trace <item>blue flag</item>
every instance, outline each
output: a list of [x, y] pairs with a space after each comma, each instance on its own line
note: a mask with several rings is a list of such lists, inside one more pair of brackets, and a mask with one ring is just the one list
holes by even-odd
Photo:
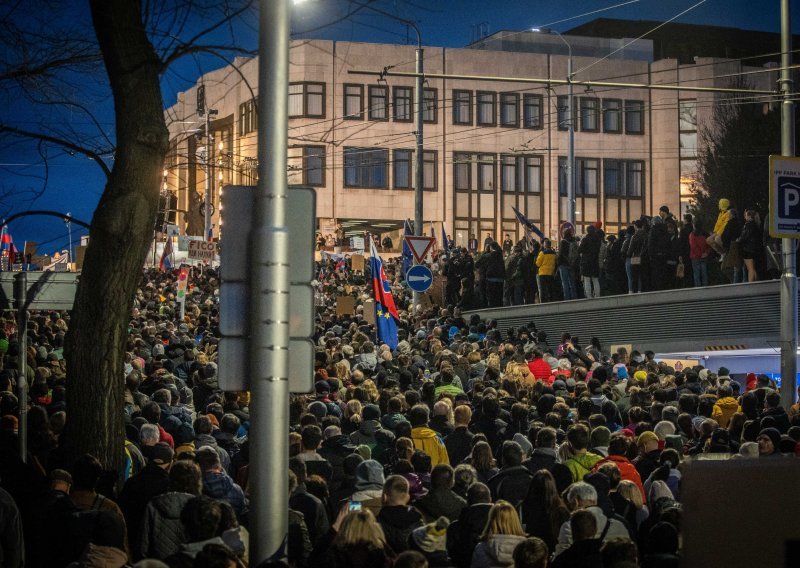
[[448, 238], [446, 234], [444, 222], [442, 222], [442, 248], [445, 252], [449, 252], [450, 247], [450, 243]]
[[[401, 276], [404, 280], [407, 272], [411, 267], [413, 263], [412, 251], [404, 237], [403, 239], [401, 271]], [[404, 236], [412, 236], [414, 233], [411, 228], [409, 220], [406, 220], [404, 224]]]
[[390, 286], [384, 271], [382, 261], [375, 247], [373, 242], [370, 238], [371, 266], [373, 293], [373, 298], [375, 302], [376, 316], [376, 329], [379, 342], [386, 343], [392, 350], [396, 349], [398, 342], [398, 336], [397, 321], [399, 317], [391, 292]]
[[520, 223], [528, 230], [537, 235], [540, 239], [544, 239], [545, 235], [540, 231], [538, 227], [520, 212], [516, 207], [512, 207]]

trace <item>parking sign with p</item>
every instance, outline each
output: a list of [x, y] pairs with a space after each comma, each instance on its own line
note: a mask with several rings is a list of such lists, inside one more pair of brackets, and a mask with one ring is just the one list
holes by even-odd
[[770, 235], [774, 237], [787, 238], [800, 238], [800, 158], [780, 156], [770, 156]]

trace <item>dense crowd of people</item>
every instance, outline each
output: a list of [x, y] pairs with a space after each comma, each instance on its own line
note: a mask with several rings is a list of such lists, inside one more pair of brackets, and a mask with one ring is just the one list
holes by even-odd
[[[353, 273], [347, 264], [331, 260], [319, 265], [314, 392], [290, 397], [288, 537], [284, 551], [262, 566], [390, 567], [673, 567], [681, 562], [681, 472], [693, 459], [778, 459], [799, 452], [800, 408], [785, 411], [769, 377], [752, 375], [741, 385], [724, 369], [671, 369], [644, 350], [609, 352], [595, 338], [585, 344], [566, 333], [555, 341], [531, 324], [500, 333], [495, 322], [465, 317], [455, 304], [409, 313], [410, 291], [399, 282], [399, 267], [385, 263], [400, 314], [397, 349], [380, 343], [363, 310], [371, 289], [370, 274]], [[70, 459], [65, 450], [66, 400], [75, 377], [66, 376], [63, 349], [69, 313], [33, 312], [28, 325], [28, 353], [20, 353], [14, 314], [6, 313], [0, 327], [0, 565], [13, 567], [240, 566], [248, 564], [249, 448], [249, 393], [220, 391], [217, 379], [219, 320], [217, 271], [192, 269], [183, 320], [176, 302], [176, 272], [145, 271], [131, 311], [124, 370], [118, 379], [125, 384], [125, 468], [120, 476], [104, 470], [94, 455]], [[19, 357], [28, 357], [29, 400], [20, 401], [15, 394]], [[18, 455], [19, 405], [28, 405], [27, 464]], [[351, 294], [357, 304], [352, 314], [336, 315], [336, 296]], [[485, 277], [485, 295], [496, 300], [505, 294], [504, 282]], [[511, 298], [531, 292], [514, 287]]]
[[470, 309], [480, 307], [494, 307], [674, 289], [709, 285], [709, 267], [717, 283], [751, 282], [778, 277], [780, 270], [774, 248], [756, 210], [745, 210], [741, 216], [727, 199], [721, 199], [717, 220], [709, 233], [700, 220], [687, 213], [682, 220], [677, 220], [665, 205], [655, 217], [642, 216], [617, 234], [606, 234], [599, 222], [586, 227], [584, 236], [578, 237], [572, 228], [564, 229], [559, 241], [526, 239], [515, 244], [508, 234], [500, 244], [488, 232], [479, 251], [477, 237], [471, 233], [467, 247], [452, 247], [451, 253], [441, 260], [442, 272], [446, 278], [448, 303]]

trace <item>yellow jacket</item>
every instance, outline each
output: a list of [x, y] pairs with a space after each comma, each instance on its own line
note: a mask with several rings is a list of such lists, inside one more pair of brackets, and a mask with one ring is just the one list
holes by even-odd
[[713, 230], [713, 234], [721, 235], [730, 219], [730, 214], [729, 209], [725, 211], [720, 211]]
[[712, 418], [719, 423], [720, 428], [727, 428], [728, 425], [733, 415], [737, 412], [741, 412], [741, 408], [735, 398], [731, 397], [725, 397], [718, 400], [713, 407]]
[[553, 252], [546, 253], [542, 251], [540, 251], [536, 260], [536, 265], [538, 268], [538, 274], [544, 276], [553, 276], [556, 269], [557, 255]]
[[439, 464], [449, 464], [449, 457], [444, 443], [435, 431], [426, 427], [417, 427], [412, 429], [411, 437], [416, 449], [420, 450], [428, 455], [431, 459], [431, 466], [434, 467]]

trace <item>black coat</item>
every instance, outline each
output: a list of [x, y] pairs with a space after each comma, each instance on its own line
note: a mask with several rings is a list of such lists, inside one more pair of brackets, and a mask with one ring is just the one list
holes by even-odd
[[491, 492], [494, 501], [505, 500], [516, 506], [522, 501], [527, 494], [530, 483], [533, 476], [526, 467], [521, 465], [504, 468], [489, 480], [488, 486]]
[[554, 477], [559, 494], [563, 493], [572, 482], [572, 476], [568, 467], [561, 463], [556, 462], [556, 457], [534, 450], [531, 456], [521, 464], [533, 474], [542, 469], [549, 471]]
[[443, 490], [431, 490], [424, 496], [417, 500], [414, 504], [425, 516], [427, 519], [434, 520], [441, 516], [445, 516], [452, 522], [458, 518], [462, 509], [466, 507], [466, 501], [448, 488]]
[[755, 258], [761, 255], [763, 250], [762, 237], [762, 229], [752, 220], [745, 222], [738, 240], [742, 257], [750, 259]]
[[386, 538], [386, 542], [393, 551], [398, 554], [409, 548], [409, 538], [413, 530], [423, 525], [423, 520], [422, 515], [417, 509], [407, 506], [384, 506], [378, 514], [377, 519], [383, 530]]
[[454, 467], [463, 462], [470, 454], [472, 446], [472, 441], [474, 434], [465, 426], [459, 426], [450, 434], [444, 440], [450, 462], [450, 465]]
[[447, 532], [447, 548], [451, 558], [457, 567], [469, 567], [474, 549], [485, 527], [492, 504], [488, 503], [479, 503], [463, 508], [458, 519], [449, 526]]
[[600, 237], [597, 231], [590, 231], [581, 241], [579, 245], [580, 263], [580, 274], [584, 277], [599, 277], [600, 273], [599, 256], [601, 245]]
[[129, 543], [138, 543], [146, 506], [152, 498], [167, 492], [169, 483], [169, 473], [154, 463], [149, 463], [137, 474], [128, 479], [123, 488], [118, 500], [118, 504], [124, 515], [128, 532]]
[[329, 490], [331, 494], [337, 490], [341, 484], [344, 477], [343, 463], [345, 458], [356, 450], [346, 435], [342, 434], [328, 439], [323, 442], [318, 452], [321, 456], [329, 462], [333, 471], [332, 478], [329, 484]]
[[602, 557], [600, 553], [600, 548], [603, 542], [599, 539], [588, 539], [573, 544], [566, 550], [556, 557], [552, 563], [548, 564], [551, 568], [603, 568]]

